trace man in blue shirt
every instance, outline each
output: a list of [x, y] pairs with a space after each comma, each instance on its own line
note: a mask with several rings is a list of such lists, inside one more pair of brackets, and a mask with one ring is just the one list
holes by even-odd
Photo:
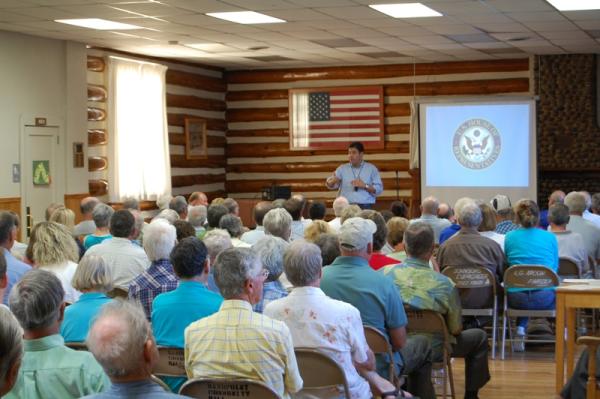
[[358, 205], [363, 209], [372, 207], [376, 200], [376, 197], [382, 193], [383, 189], [382, 181], [378, 170], [374, 165], [363, 160], [364, 152], [364, 147], [362, 143], [358, 142], [352, 142], [348, 148], [348, 155], [349, 163], [341, 165], [337, 168], [333, 175], [326, 179], [326, 185], [328, 189], [339, 189], [339, 195], [347, 198], [350, 203]]
[[[223, 300], [220, 294], [208, 290], [206, 286], [210, 270], [207, 248], [203, 242], [194, 237], [187, 237], [176, 245], [171, 254], [171, 261], [174, 270], [180, 281], [179, 285], [175, 290], [158, 295], [154, 300], [152, 308], [152, 328], [158, 345], [169, 347], [184, 348], [184, 330], [189, 324], [218, 311]], [[174, 392], [178, 392], [187, 379], [181, 378], [164, 377], [165, 381]]]
[[[334, 299], [350, 303], [360, 311], [363, 324], [375, 327], [388, 338], [395, 352], [392, 360], [397, 366], [395, 370], [398, 375], [408, 374], [408, 391], [424, 399], [436, 398], [431, 381], [432, 352], [430, 343], [423, 337], [415, 336], [407, 339], [406, 326], [408, 322], [400, 295], [393, 282], [370, 268], [368, 261], [372, 252], [372, 244], [373, 234], [376, 230], [375, 223], [370, 220], [361, 218], [350, 218], [341, 226], [339, 235], [341, 254], [331, 265], [323, 269], [323, 275], [320, 286], [326, 295]], [[390, 358], [377, 355], [377, 372], [384, 377], [387, 373]]]
[[8, 283], [1, 303], [8, 304], [8, 296], [13, 285], [17, 283], [28, 270], [32, 269], [28, 265], [20, 261], [11, 254], [11, 249], [15, 242], [17, 235], [16, 219], [14, 215], [7, 211], [0, 211], [0, 247], [3, 248], [4, 256], [7, 266], [7, 271]]

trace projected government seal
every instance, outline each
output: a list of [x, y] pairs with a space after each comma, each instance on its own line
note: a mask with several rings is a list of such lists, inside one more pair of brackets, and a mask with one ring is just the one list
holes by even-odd
[[484, 169], [492, 165], [497, 159], [500, 153], [501, 147], [501, 138], [499, 133], [493, 124], [484, 119], [478, 118], [474, 118], [465, 121], [459, 126], [454, 135], [453, 142], [453, 152], [457, 160], [464, 166], [471, 169]]

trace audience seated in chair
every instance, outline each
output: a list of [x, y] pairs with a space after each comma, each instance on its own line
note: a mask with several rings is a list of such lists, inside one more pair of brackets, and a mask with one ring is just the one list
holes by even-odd
[[[539, 220], [539, 209], [534, 201], [522, 198], [515, 206], [516, 221], [521, 227], [506, 234], [505, 243], [505, 251], [509, 266], [518, 265], [543, 265], [557, 273], [559, 260], [557, 238], [551, 233], [537, 228]], [[538, 290], [521, 290], [508, 293], [508, 303], [511, 308], [536, 310], [555, 309], [555, 294], [554, 289], [540, 289]], [[528, 317], [518, 317], [517, 323], [516, 337], [524, 338], [527, 331]], [[524, 351], [524, 341], [518, 341], [512, 345], [515, 351]]]
[[181, 220], [174, 221], [173, 225], [176, 231], [176, 240], [179, 241], [187, 237], [196, 237], [196, 232], [195, 228], [191, 224], [191, 223], [185, 220]]
[[587, 253], [590, 256], [596, 261], [600, 260], [600, 228], [592, 222], [584, 218], [583, 215], [586, 210], [586, 203], [585, 196], [579, 192], [571, 192], [565, 197], [564, 204], [569, 208], [570, 218], [566, 228], [573, 232], [578, 233], [582, 236]]
[[[179, 284], [175, 290], [158, 295], [154, 300], [152, 307], [152, 328], [158, 345], [167, 347], [184, 348], [184, 329], [193, 322], [217, 312], [223, 300], [220, 294], [208, 290], [206, 286], [211, 267], [206, 247], [204, 243], [194, 237], [188, 237], [179, 242], [172, 251], [170, 258], [175, 273], [180, 280]], [[187, 379], [174, 377], [164, 377], [163, 379], [174, 392], [178, 392]]]
[[361, 217], [373, 221], [376, 226], [376, 230], [374, 234], [372, 243], [373, 247], [373, 251], [369, 260], [369, 264], [375, 271], [386, 265], [401, 263], [394, 258], [389, 257], [382, 252], [382, 250], [385, 245], [388, 232], [386, 222], [379, 212], [372, 210], [362, 210], [359, 215]]
[[[227, 231], [220, 229], [214, 229], [207, 232], [203, 240], [203, 241], [207, 248], [210, 264], [210, 265], [214, 265], [217, 256], [223, 251], [233, 247], [230, 236]], [[211, 266], [207, 284], [209, 290], [220, 294], [219, 288], [217, 286], [214, 279], [214, 268]]]
[[548, 229], [550, 225], [548, 218], [549, 210], [553, 205], [558, 204], [564, 204], [564, 200], [566, 195], [562, 190], [554, 190], [548, 198], [548, 208], [540, 211], [540, 219], [539, 224], [540, 228], [544, 229]]
[[498, 243], [498, 244], [504, 252], [504, 246], [505, 236], [495, 231], [497, 224], [497, 218], [496, 211], [489, 205], [485, 203], [481, 203], [477, 205], [479, 205], [482, 215], [482, 221], [478, 228], [479, 233], [483, 236], [491, 239]]
[[16, 382], [23, 357], [23, 332], [18, 322], [7, 307], [0, 305], [0, 397], [4, 397], [13, 387]]
[[385, 256], [394, 259], [399, 263], [406, 259], [406, 254], [403, 241], [404, 237], [404, 233], [410, 222], [405, 218], [395, 216], [388, 220], [386, 224], [388, 232], [386, 239], [387, 243], [393, 250]]
[[271, 203], [267, 201], [261, 201], [256, 204], [253, 209], [252, 215], [256, 225], [254, 229], [246, 232], [241, 236], [241, 240], [251, 245], [255, 244], [258, 240], [265, 236], [265, 233], [263, 225], [263, 221], [266, 214], [268, 212], [273, 208]]
[[[439, 313], [444, 316], [450, 334], [451, 346], [450, 354], [454, 357], [463, 357], [465, 361], [465, 399], [477, 399], [478, 392], [490, 378], [487, 359], [488, 351], [487, 334], [481, 329], [476, 328], [463, 330], [462, 325], [460, 297], [450, 278], [432, 270], [429, 266], [429, 260], [432, 255], [434, 247], [434, 233], [430, 226], [424, 223], [419, 222], [410, 224], [405, 233], [405, 244], [408, 257], [401, 265], [393, 265], [385, 267], [379, 271], [390, 279], [396, 286], [404, 304], [420, 310], [431, 310]], [[442, 362], [443, 338], [437, 337], [431, 337], [434, 362]]]
[[83, 293], [76, 302], [66, 308], [65, 313], [60, 332], [65, 342], [83, 342], [87, 336], [89, 328], [102, 306], [112, 300], [105, 294], [112, 290], [112, 276], [110, 270], [102, 258], [96, 255], [92, 255], [83, 259], [79, 264], [72, 279], [73, 288]]
[[149, 268], [134, 279], [132, 281], [129, 286], [128, 293], [130, 299], [137, 301], [141, 304], [148, 319], [150, 319], [152, 310], [152, 302], [156, 296], [162, 293], [174, 290], [178, 284], [178, 280], [174, 272], [170, 259], [171, 252], [176, 243], [176, 230], [174, 226], [169, 224], [163, 220], [155, 220], [146, 229], [144, 236], [144, 249], [147, 254], [151, 264]]
[[181, 398], [182, 396], [165, 391], [163, 387], [151, 380], [152, 370], [158, 359], [159, 355], [151, 329], [142, 309], [135, 303], [128, 301], [118, 300], [105, 305], [90, 330], [86, 343], [90, 351], [105, 371], [112, 383], [105, 392], [86, 397], [86, 399], [104, 399], [133, 398], [158, 399]]
[[186, 200], [184, 196], [179, 195], [175, 197], [169, 202], [169, 209], [174, 210], [177, 214], [178, 215], [180, 220], [186, 220], [188, 215], [188, 205]]
[[[464, 266], [475, 267], [485, 267], [495, 275], [499, 292], [506, 261], [504, 252], [498, 243], [491, 239], [481, 235], [477, 230], [482, 221], [482, 215], [481, 210], [475, 202], [471, 200], [456, 207], [458, 214], [458, 219], [461, 229], [456, 234], [441, 245], [437, 255], [437, 260], [442, 270], [449, 266], [459, 267]], [[462, 306], [466, 308], [481, 308], [488, 307], [494, 299], [481, 293], [489, 291], [483, 289], [475, 289], [461, 292], [461, 298]]]
[[229, 214], [222, 216], [219, 222], [219, 228], [227, 231], [230, 235], [233, 247], [240, 247], [249, 248], [251, 245], [245, 242], [240, 239], [244, 231], [244, 227], [242, 222], [240, 218], [233, 214]]
[[44, 398], [75, 398], [104, 391], [109, 387], [109, 381], [105, 373], [90, 353], [83, 351], [76, 351], [66, 347], [59, 332], [65, 309], [64, 292], [61, 282], [54, 274], [44, 270], [34, 269], [26, 274], [13, 288], [9, 297], [10, 308], [24, 330], [24, 354], [17, 380], [13, 388], [4, 398], [25, 398], [29, 399]]
[[292, 198], [285, 201], [284, 206], [285, 209], [292, 217], [290, 242], [291, 241], [304, 238], [304, 232], [306, 225], [302, 220], [303, 202], [297, 199]]
[[519, 228], [518, 224], [514, 223], [515, 216], [511, 202], [508, 196], [500, 194], [498, 194], [490, 200], [490, 204], [496, 212], [497, 218], [497, 225], [495, 231], [501, 234], [506, 234], [511, 231], [515, 230]]
[[451, 224], [447, 227], [442, 230], [440, 234], [439, 243], [440, 246], [446, 241], [453, 236], [462, 228], [458, 222], [458, 216], [463, 206], [474, 201], [468, 197], [463, 197], [458, 199], [455, 203], [454, 208], [454, 216], [451, 220]]
[[315, 220], [307, 226], [304, 232], [304, 239], [310, 242], [315, 242], [318, 237], [322, 234], [331, 234], [335, 232], [326, 221], [322, 220], [317, 220], [319, 219]]
[[[384, 276], [369, 267], [368, 262], [372, 252], [373, 235], [377, 229], [373, 221], [361, 218], [350, 218], [342, 224], [339, 235], [341, 254], [331, 265], [323, 269], [321, 288], [328, 297], [349, 303], [358, 309], [364, 324], [376, 328], [388, 338], [394, 350], [403, 352], [401, 357], [397, 352], [391, 360], [395, 362], [397, 371], [408, 376], [408, 391], [422, 399], [433, 399], [435, 395], [431, 381], [432, 352], [429, 342], [423, 337], [406, 337], [407, 320], [401, 298], [392, 282]], [[383, 377], [388, 379], [389, 359], [377, 355], [377, 371]]]
[[207, 209], [207, 225], [208, 223], [207, 231], [214, 229], [219, 228], [219, 223], [221, 218], [225, 215], [229, 214], [228, 210], [225, 206], [216, 204], [211, 204]]
[[0, 211], [0, 247], [3, 251], [3, 255], [6, 265], [7, 286], [2, 297], [2, 303], [8, 304], [8, 296], [12, 287], [20, 280], [25, 273], [31, 269], [31, 267], [18, 259], [10, 252], [17, 238], [17, 229], [16, 220], [13, 214], [7, 211]]
[[551, 206], [548, 211], [547, 218], [549, 225], [550, 223], [549, 231], [555, 235], [558, 243], [559, 258], [568, 258], [574, 261], [585, 278], [593, 278], [593, 271], [590, 267], [587, 251], [581, 234], [566, 229], [570, 219], [569, 209], [565, 204], [558, 203]]
[[322, 260], [322, 265], [327, 266], [334, 262], [335, 259], [341, 254], [340, 249], [339, 239], [337, 234], [324, 233], [319, 236], [315, 242], [316, 245], [320, 248]]
[[185, 331], [185, 361], [188, 378], [246, 378], [263, 382], [285, 399], [302, 388], [302, 381], [297, 366], [290, 332], [285, 324], [252, 311], [252, 306], [260, 300], [263, 289], [263, 283], [268, 276], [268, 271], [263, 269], [259, 258], [249, 248], [231, 248], [218, 255], [214, 268], [215, 280], [225, 300], [218, 312], [191, 324]]
[[[93, 220], [93, 216], [92, 214], [95, 207], [101, 202], [97, 198], [93, 197], [86, 197], [81, 200], [80, 205], [80, 209], [82, 221], [74, 227], [73, 234], [76, 237], [89, 235], [94, 233], [96, 229], [96, 226]], [[49, 221], [52, 211], [45, 219]]]
[[102, 257], [110, 269], [113, 277], [113, 286], [127, 291], [131, 281], [146, 270], [151, 265], [148, 257], [142, 248], [132, 242], [133, 238], [138, 236], [138, 232], [135, 226], [135, 218], [131, 211], [127, 210], [118, 210], [112, 215], [110, 223], [110, 231], [114, 238], [112, 238], [92, 247], [87, 251], [85, 256], [94, 255], [98, 255]]
[[318, 201], [314, 201], [309, 207], [308, 211], [310, 220], [314, 221], [317, 220], [322, 220], [325, 218], [326, 212], [326, 205], [322, 202]]
[[222, 205], [226, 207], [228, 211], [228, 213], [232, 215], [239, 216], [239, 205], [237, 201], [235, 199], [231, 198], [225, 198], [223, 201]]
[[260, 301], [253, 306], [254, 312], [263, 313], [264, 308], [272, 301], [282, 298], [288, 295], [286, 288], [282, 284], [279, 279], [283, 272], [283, 268], [284, 254], [290, 244], [278, 237], [272, 236], [264, 236], [252, 247], [252, 251], [258, 255], [264, 268], [270, 272], [263, 285], [263, 292]]
[[388, 395], [381, 395], [385, 398], [390, 397], [396, 398], [397, 392], [392, 384], [375, 373], [375, 358], [367, 344], [359, 311], [350, 304], [327, 297], [319, 287], [322, 274], [322, 263], [320, 249], [314, 244], [299, 240], [291, 244], [285, 255], [284, 267], [289, 279], [295, 287], [288, 297], [274, 301], [266, 306], [264, 313], [268, 316], [286, 323], [290, 330], [295, 347], [305, 347], [317, 349], [335, 360], [344, 371], [352, 398], [371, 398], [370, 381], [380, 396], [382, 392], [392, 392]]
[[188, 214], [188, 220], [190, 224], [194, 227], [197, 239], [203, 239], [204, 235], [206, 234], [206, 230], [205, 226], [207, 214], [207, 210], [206, 206], [202, 205], [198, 205], [189, 207]]
[[103, 242], [104, 240], [112, 238], [109, 228], [110, 219], [114, 213], [113, 208], [103, 203], [98, 203], [92, 213], [92, 215], [96, 229], [94, 233], [84, 237], [83, 244], [86, 250], [93, 246]]
[[443, 230], [451, 225], [451, 222], [447, 219], [439, 218], [438, 215], [439, 202], [437, 198], [431, 196], [425, 198], [422, 202], [420, 207], [421, 211], [421, 215], [419, 218], [411, 220], [411, 223], [416, 222], [423, 222], [429, 224], [432, 228], [434, 232], [435, 243], [439, 245], [440, 239], [440, 235]]
[[209, 205], [208, 200], [208, 199], [205, 193], [201, 192], [194, 192], [188, 197], [188, 202], [190, 206], [203, 206], [207, 207]]
[[338, 196], [333, 202], [333, 207], [335, 218], [328, 222], [331, 228], [336, 232], [338, 231], [341, 226], [341, 215], [344, 209], [349, 206], [348, 200], [342, 196]]
[[291, 215], [283, 208], [275, 208], [267, 212], [263, 220], [263, 224], [265, 231], [265, 235], [271, 235], [282, 238], [286, 241], [290, 241], [290, 237], [292, 233], [292, 223], [293, 221]]

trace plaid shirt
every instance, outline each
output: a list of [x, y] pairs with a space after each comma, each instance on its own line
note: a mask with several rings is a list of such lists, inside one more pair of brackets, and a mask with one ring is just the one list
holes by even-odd
[[254, 311], [258, 313], [263, 313], [264, 307], [270, 302], [287, 296], [288, 293], [281, 283], [277, 280], [270, 282], [265, 282], [263, 286], [263, 294], [261, 299], [258, 303], [254, 305]]
[[162, 293], [171, 291], [177, 288], [178, 284], [178, 280], [174, 273], [172, 265], [168, 259], [160, 259], [152, 262], [150, 266], [146, 271], [139, 275], [130, 283], [128, 292], [129, 298], [141, 303], [148, 319], [151, 317], [152, 303], [155, 297]]
[[496, 227], [495, 232], [501, 234], [505, 234], [511, 231], [519, 229], [519, 225], [517, 225], [511, 221], [509, 220], [504, 220], [506, 221], [499, 222]]

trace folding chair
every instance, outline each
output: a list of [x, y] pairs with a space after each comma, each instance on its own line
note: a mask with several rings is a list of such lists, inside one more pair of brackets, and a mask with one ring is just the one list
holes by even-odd
[[262, 382], [246, 379], [195, 379], [187, 382], [182, 387], [178, 394], [195, 398], [205, 399], [209, 398], [230, 399], [248, 398], [249, 399], [280, 399], [279, 395], [271, 388]]
[[421, 310], [405, 307], [406, 313], [408, 320], [408, 332], [413, 333], [423, 333], [437, 335], [443, 337], [443, 358], [442, 362], [434, 362], [432, 366], [435, 369], [439, 369], [444, 370], [443, 383], [443, 398], [447, 398], [447, 385], [449, 380], [450, 386], [451, 399], [455, 399], [455, 393], [453, 376], [451, 364], [451, 357], [449, 351], [450, 344], [449, 341], [449, 333], [443, 316], [435, 311], [427, 310]]
[[88, 349], [85, 343], [86, 342], [65, 342], [65, 346], [66, 346], [72, 349], [80, 351], [87, 351]]
[[600, 399], [600, 388], [596, 379], [596, 361], [597, 357], [595, 355], [600, 344], [600, 337], [582, 336], [577, 339], [577, 344], [584, 344], [587, 346], [589, 354], [588, 363], [588, 378], [586, 388], [586, 399]]
[[153, 374], [151, 374], [150, 379], [157, 384], [161, 386], [161, 388], [167, 392], [172, 392], [168, 385], [163, 381], [159, 378]]
[[299, 347], [294, 349], [300, 374], [304, 383], [303, 388], [300, 393], [306, 390], [306, 393], [312, 394], [320, 398], [340, 398], [340, 393], [338, 387], [342, 385], [344, 392], [344, 398], [351, 399], [349, 388], [344, 371], [337, 362], [327, 355], [313, 348], [307, 348]]
[[569, 278], [576, 279], [580, 279], [582, 276], [582, 272], [579, 266], [575, 260], [571, 258], [565, 257], [560, 257], [559, 260], [558, 274], [561, 279]]
[[187, 377], [184, 360], [184, 351], [182, 348], [164, 347], [158, 347], [159, 359], [153, 370], [153, 374], [159, 377]]
[[463, 316], [492, 316], [492, 359], [495, 359], [497, 340], [497, 335], [498, 325], [497, 321], [498, 317], [496, 282], [494, 274], [488, 268], [473, 266], [448, 266], [442, 270], [442, 273], [452, 280], [459, 291], [465, 291], [473, 289], [488, 289], [493, 297], [493, 304], [491, 308], [468, 308], [463, 306], [461, 314]]
[[[555, 309], [547, 310], [532, 310], [514, 309], [508, 307], [508, 290], [512, 288], [541, 289], [555, 287], [559, 285], [559, 279], [557, 274], [546, 266], [538, 265], [515, 265], [509, 267], [504, 274], [504, 303], [503, 310], [504, 314], [503, 321], [501, 359], [505, 360], [505, 346], [507, 322], [510, 336], [511, 352], [513, 349], [512, 327], [510, 321], [510, 317], [537, 317], [541, 318], [556, 317], [556, 313]], [[525, 339], [525, 342], [555, 342], [555, 339], [549, 340], [540, 339], [534, 340], [529, 340]]]
[[396, 387], [400, 387], [400, 380], [396, 373], [393, 358], [393, 349], [387, 338], [377, 329], [373, 327], [364, 325], [364, 331], [365, 337], [368, 345], [374, 354], [387, 354], [390, 360], [389, 365], [389, 381]]

